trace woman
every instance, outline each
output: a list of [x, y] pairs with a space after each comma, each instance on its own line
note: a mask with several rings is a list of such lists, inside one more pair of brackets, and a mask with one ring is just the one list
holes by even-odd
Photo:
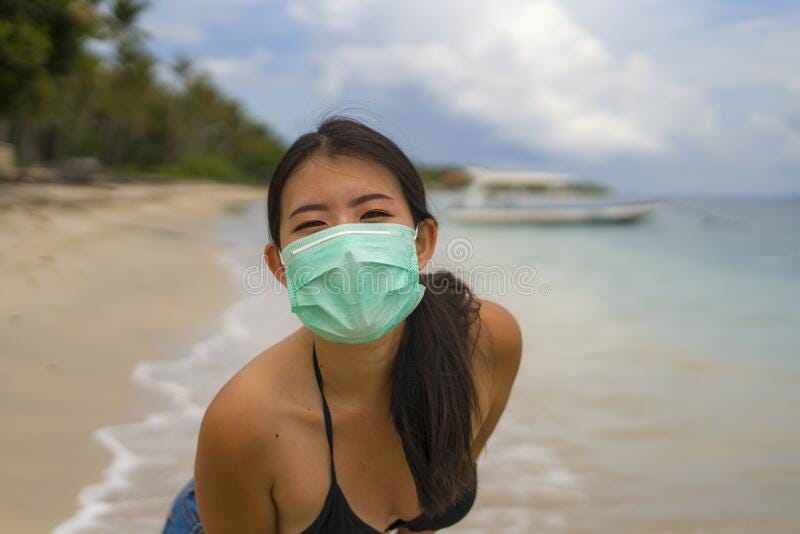
[[208, 407], [199, 432], [194, 477], [176, 497], [164, 533], [204, 532], [208, 534], [329, 533], [431, 532], [454, 524], [469, 512], [477, 491], [476, 460], [505, 408], [521, 358], [521, 335], [514, 317], [499, 305], [473, 297], [467, 286], [448, 273], [420, 274], [437, 246], [437, 224], [427, 207], [423, 182], [411, 162], [391, 140], [353, 119], [333, 117], [297, 140], [281, 159], [271, 180], [267, 202], [270, 240], [264, 250], [266, 262], [277, 280], [288, 289], [290, 305], [304, 325], [253, 359], [226, 383]]

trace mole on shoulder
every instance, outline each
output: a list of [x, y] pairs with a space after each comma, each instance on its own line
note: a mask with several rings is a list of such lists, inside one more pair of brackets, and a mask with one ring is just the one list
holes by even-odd
[[276, 432], [275, 437], [278, 438], [279, 436], [278, 432], [277, 434]]

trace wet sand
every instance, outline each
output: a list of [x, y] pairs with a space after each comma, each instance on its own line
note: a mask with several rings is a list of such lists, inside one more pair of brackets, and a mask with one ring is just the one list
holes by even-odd
[[0, 296], [0, 452], [0, 521], [4, 531], [20, 534], [48, 532], [75, 511], [78, 491], [89, 483], [100, 480], [112, 456], [90, 436], [95, 428], [131, 419], [138, 387], [131, 380], [131, 370], [139, 360], [168, 358], [214, 325], [222, 308], [232, 300], [230, 277], [216, 257], [217, 246], [212, 234], [215, 221], [244, 203], [264, 201], [265, 188], [207, 183], [179, 183], [171, 184], [126, 184], [102, 186], [26, 185], [0, 185]]

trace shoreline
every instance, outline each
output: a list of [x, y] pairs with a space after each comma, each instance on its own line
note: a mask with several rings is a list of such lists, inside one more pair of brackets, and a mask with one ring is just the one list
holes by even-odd
[[216, 325], [220, 314], [235, 298], [229, 274], [216, 257], [220, 247], [214, 240], [215, 222], [244, 205], [264, 200], [265, 188], [213, 183], [177, 183], [169, 184], [38, 185], [25, 184], [0, 186], [0, 269], [3, 298], [0, 310], [3, 367], [0, 423], [6, 431], [0, 441], [4, 452], [1, 468], [6, 482], [0, 492], [0, 518], [5, 528], [20, 534], [49, 531], [76, 512], [78, 491], [102, 478], [114, 455], [91, 436], [97, 428], [126, 422], [137, 415], [141, 386], [132, 379], [133, 369], [140, 360], [165, 360], [180, 347], [187, 347]]

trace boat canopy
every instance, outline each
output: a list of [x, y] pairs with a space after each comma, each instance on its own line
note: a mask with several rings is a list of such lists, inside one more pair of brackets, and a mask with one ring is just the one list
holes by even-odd
[[573, 185], [572, 176], [568, 174], [544, 171], [522, 171], [492, 170], [475, 166], [464, 167], [464, 171], [470, 178], [473, 185], [490, 189], [520, 188], [543, 189], [556, 189], [568, 187]]

